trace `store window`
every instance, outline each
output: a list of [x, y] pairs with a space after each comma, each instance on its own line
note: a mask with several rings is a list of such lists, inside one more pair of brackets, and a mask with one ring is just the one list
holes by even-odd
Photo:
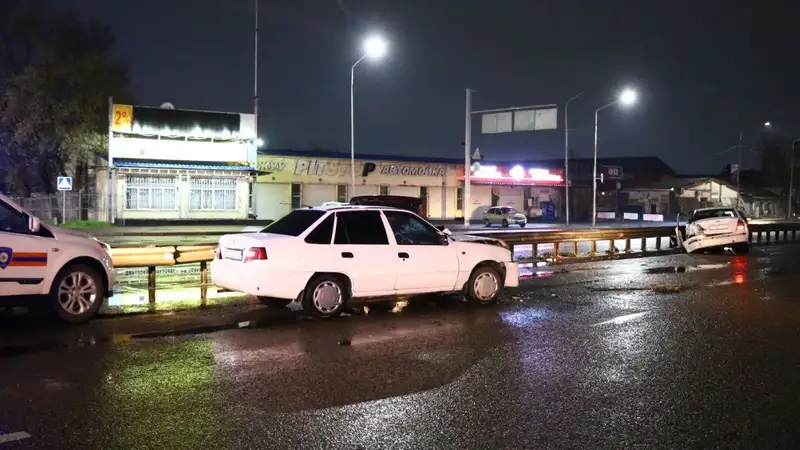
[[177, 185], [175, 177], [141, 176], [127, 176], [125, 184], [125, 208], [129, 210], [173, 210], [177, 209]]
[[386, 196], [384, 195], [389, 195], [389, 186], [387, 185], [380, 185], [380, 194], [378, 195], [381, 195]]
[[346, 203], [348, 200], [347, 189], [347, 185], [342, 184], [338, 184], [340, 185], [337, 185], [337, 200], [335, 201], [342, 203]]
[[236, 210], [237, 198], [237, 180], [234, 178], [192, 177], [190, 180], [190, 210]]
[[456, 209], [459, 210], [463, 210], [463, 200], [464, 202], [463, 195], [463, 188], [457, 188], [456, 191]]
[[301, 207], [301, 185], [298, 183], [291, 183], [291, 209], [297, 209]]

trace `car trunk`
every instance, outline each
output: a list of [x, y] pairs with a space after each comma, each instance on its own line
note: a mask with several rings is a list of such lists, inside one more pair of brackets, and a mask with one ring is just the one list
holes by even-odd
[[701, 230], [701, 234], [708, 236], [726, 234], [731, 234], [737, 232], [737, 226], [739, 223], [739, 219], [732, 217], [724, 217], [720, 218], [712, 218], [699, 220], [693, 223]]
[[265, 233], [246, 233], [242, 234], [235, 234], [225, 235], [220, 238], [219, 247], [223, 259], [237, 261], [243, 261], [245, 253], [251, 248], [258, 247], [264, 247], [269, 253], [270, 244], [281, 240], [294, 239], [293, 236]]

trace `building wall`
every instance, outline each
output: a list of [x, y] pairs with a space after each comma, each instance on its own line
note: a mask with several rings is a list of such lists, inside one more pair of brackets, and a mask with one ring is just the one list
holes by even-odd
[[111, 139], [111, 154], [113, 158], [144, 159], [178, 161], [195, 161], [224, 162], [228, 161], [245, 162], [250, 161], [250, 155], [253, 145], [246, 142], [214, 142], [183, 140], [117, 136]]
[[669, 213], [670, 199], [670, 191], [662, 190], [633, 190], [628, 192], [628, 205], [634, 205], [642, 207], [642, 212], [648, 214], [660, 214], [664, 215]]
[[[384, 193], [391, 195], [401, 195], [419, 197], [421, 187], [427, 187], [427, 210], [430, 218], [439, 219], [451, 219], [459, 216], [461, 212], [456, 209], [456, 200], [457, 190], [463, 183], [457, 179], [463, 171], [463, 166], [455, 165], [366, 160], [355, 160], [356, 186], [355, 195], [378, 195]], [[303, 158], [265, 155], [259, 155], [257, 165], [259, 171], [272, 173], [257, 177], [255, 195], [256, 213], [259, 219], [275, 219], [279, 217], [266, 217], [287, 209], [275, 207], [274, 204], [288, 204], [288, 211], [292, 205], [292, 184], [299, 185], [300, 199], [295, 198], [294, 206], [307, 205], [306, 198], [313, 198], [315, 203], [321, 203], [318, 195], [303, 197], [303, 191], [308, 192], [311, 186], [328, 185], [332, 187], [330, 201], [342, 201], [337, 195], [337, 186], [342, 186], [346, 193], [345, 201], [349, 201], [351, 186], [351, 166], [349, 158]], [[263, 184], [284, 184], [287, 188], [275, 189], [258, 188]], [[259, 194], [273, 197], [267, 200], [259, 197]]]
[[736, 190], [724, 184], [718, 182], [710, 181], [697, 186], [694, 186], [690, 189], [682, 189], [680, 193], [680, 198], [694, 198], [702, 201], [715, 202], [719, 202], [724, 205], [735, 205], [737, 196]]
[[[242, 173], [222, 171], [206, 171], [163, 169], [142, 169], [118, 170], [114, 182], [115, 190], [113, 194], [114, 220], [119, 221], [130, 219], [180, 220], [193, 219], [247, 219], [249, 211], [250, 182], [248, 177]], [[130, 208], [127, 202], [127, 194], [131, 177], [156, 177], [174, 182], [164, 188], [175, 192], [175, 203], [169, 202], [174, 207], [164, 208], [157, 207], [142, 209]], [[226, 191], [235, 192], [234, 209], [193, 209], [191, 206], [193, 186], [191, 181], [193, 177], [207, 179], [215, 179], [234, 180], [232, 188]], [[149, 190], [154, 189], [162, 189], [162, 185], [150, 185], [140, 188], [150, 195]], [[214, 196], [213, 191], [205, 195]], [[153, 201], [152, 196], [147, 199]]]

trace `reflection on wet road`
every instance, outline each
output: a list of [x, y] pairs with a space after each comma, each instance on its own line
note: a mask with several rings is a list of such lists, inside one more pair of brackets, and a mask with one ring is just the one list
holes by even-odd
[[[0, 443], [0, 450], [16, 448], [323, 449], [333, 448], [468, 449], [507, 448], [793, 448], [800, 440], [800, 358], [799, 247], [789, 245], [758, 248], [749, 256], [675, 256], [530, 269], [552, 275], [530, 278], [518, 292], [509, 292], [498, 307], [475, 308], [440, 299], [411, 302], [396, 314], [379, 307], [335, 320], [309, 320], [291, 311], [274, 312], [252, 307], [98, 321], [85, 327], [54, 330], [35, 324], [1, 331], [0, 340], [19, 342], [57, 333], [67, 342], [77, 334], [97, 339], [107, 333], [130, 333], [128, 339], [78, 347], [25, 352], [0, 358], [0, 436], [23, 431], [31, 437]], [[185, 327], [187, 334], [161, 332]]]

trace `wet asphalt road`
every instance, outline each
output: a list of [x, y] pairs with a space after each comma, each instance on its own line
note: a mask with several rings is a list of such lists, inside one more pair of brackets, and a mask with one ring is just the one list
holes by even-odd
[[[249, 321], [262, 327], [153, 338], [132, 338], [120, 343], [24, 353], [0, 358], [0, 450], [22, 448], [157, 449], [342, 449], [745, 448], [798, 448], [800, 442], [800, 246], [755, 247], [749, 257], [679, 255], [567, 266], [525, 282], [521, 290], [508, 294], [496, 308], [471, 308], [455, 302], [412, 303], [399, 313], [373, 312], [328, 321], [304, 320], [287, 311], [279, 315], [255, 308], [219, 312], [221, 323]], [[113, 330], [168, 329], [186, 315], [103, 320], [71, 332], [59, 330], [61, 339]], [[29, 324], [0, 331], [0, 339], [23, 339], [26, 334], [41, 336], [41, 325]], [[198, 313], [199, 323], [214, 322], [207, 312]], [[5, 435], [21, 439], [3, 443]]]

